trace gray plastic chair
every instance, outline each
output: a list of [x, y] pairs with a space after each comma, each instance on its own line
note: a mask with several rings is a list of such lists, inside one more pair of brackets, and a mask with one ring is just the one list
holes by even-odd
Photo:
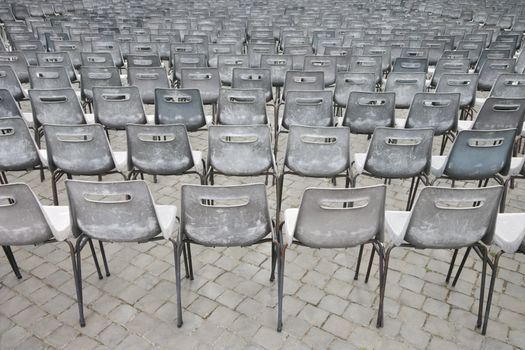
[[437, 86], [442, 75], [447, 74], [454, 74], [456, 73], [460, 74], [464, 74], [468, 73], [470, 63], [468, 58], [460, 59], [456, 59], [442, 58], [437, 61], [436, 66], [434, 72], [432, 76], [431, 83], [432, 88]]
[[[383, 246], [384, 236], [384, 224], [386, 189], [384, 185], [370, 187], [343, 189], [309, 188], [304, 191], [299, 209], [291, 208], [284, 210], [284, 221], [280, 224], [278, 235], [280, 251], [278, 263], [278, 324], [277, 329], [280, 333], [282, 326], [282, 314], [285, 253], [287, 248], [294, 243], [304, 246], [315, 248], [350, 248], [367, 244], [372, 244], [373, 250], [378, 252], [379, 268], [380, 294], [383, 294], [383, 266], [384, 250]], [[368, 282], [370, 271], [368, 269], [365, 283]], [[379, 316], [377, 322], [378, 327], [382, 325]], [[358, 273], [359, 264], [356, 268], [356, 278]]]
[[517, 129], [517, 136], [521, 135], [523, 127], [523, 123], [525, 116], [525, 97], [519, 98], [503, 98], [489, 97], [482, 106], [472, 126], [472, 130], [486, 130], [509, 129]]
[[231, 86], [233, 78], [232, 76], [233, 72], [233, 69], [240, 68], [249, 68], [249, 55], [242, 55], [229, 54], [225, 55], [218, 55], [218, 62], [217, 66], [219, 73], [221, 83], [226, 86]]
[[263, 90], [265, 97], [266, 102], [273, 101], [273, 95], [271, 79], [271, 72], [269, 69], [249, 68], [234, 68], [232, 74], [232, 89], [259, 89]]
[[208, 147], [207, 178], [212, 186], [214, 183], [214, 176], [217, 174], [228, 176], [248, 176], [271, 175], [276, 181], [278, 174], [277, 167], [272, 150], [271, 133], [270, 128], [266, 125], [213, 125], [209, 127], [208, 136]]
[[[176, 218], [177, 210], [176, 206], [166, 205], [160, 206], [155, 204], [148, 186], [142, 181], [106, 182], [66, 181], [66, 187], [70, 208], [69, 206], [72, 233], [76, 240], [75, 250], [77, 301], [79, 309], [81, 327], [85, 326], [83, 307], [82, 276], [81, 267], [81, 252], [86, 243], [95, 238], [101, 242], [135, 242], [139, 243], [163, 239], [170, 240], [177, 251], [177, 245], [173, 236], [176, 230]], [[175, 259], [175, 263], [178, 268], [179, 259]]]
[[485, 42], [479, 41], [475, 41], [461, 40], [457, 45], [457, 50], [462, 51], [468, 51], [468, 56], [471, 66], [474, 66], [478, 60], [485, 44]]
[[487, 184], [490, 178], [495, 179], [498, 183], [503, 184], [502, 176], [506, 176], [509, 171], [516, 133], [516, 129], [507, 129], [503, 130], [463, 130], [458, 133], [453, 145], [447, 156], [433, 156], [431, 171], [435, 178], [432, 183], [435, 183], [438, 178], [448, 178], [452, 180], [478, 180], [481, 187], [483, 181]]
[[64, 174], [70, 179], [74, 176], [102, 176], [114, 173], [120, 173], [125, 180], [126, 176], [122, 173], [127, 170], [127, 157], [126, 152], [113, 152], [110, 145], [105, 131], [103, 126], [99, 124], [77, 125], [55, 125], [47, 124], [43, 126], [46, 143], [47, 159], [48, 167], [52, 174], [51, 180], [54, 204], [58, 205], [57, 183]]
[[72, 88], [70, 80], [64, 67], [44, 66], [46, 67], [34, 66], [28, 67], [29, 78], [31, 89], [51, 89]]
[[81, 62], [81, 66], [84, 67], [90, 66], [95, 67], [114, 67], [116, 66], [113, 60], [113, 58], [110, 52], [80, 52]]
[[[46, 206], [41, 205], [35, 194], [26, 184], [17, 183], [0, 186], [0, 197], [2, 201], [0, 208], [0, 220], [2, 224], [0, 228], [0, 243], [17, 278], [21, 279], [22, 277], [10, 246], [38, 245], [56, 242], [67, 242], [72, 263], [73, 276], [77, 279], [77, 265], [75, 257], [75, 249], [73, 244], [70, 240], [71, 236], [71, 228], [69, 224], [68, 207]], [[85, 243], [89, 243], [99, 278], [103, 279], [92, 241], [90, 240]], [[106, 259], [102, 244], [100, 242], [101, 254], [106, 265]], [[31, 218], [31, 220], [20, 220], [20, 218]], [[105, 275], [109, 276], [107, 268]]]
[[91, 50], [93, 53], [98, 52], [109, 52], [116, 67], [123, 67], [124, 64], [121, 49], [119, 43], [116, 41], [100, 40], [96, 40], [91, 42]]
[[213, 43], [208, 44], [208, 51], [207, 66], [214, 68], [217, 68], [218, 60], [218, 56], [222, 54], [222, 55], [237, 54], [241, 54], [241, 51], [236, 51], [235, 45], [231, 44]]
[[22, 117], [23, 115], [17, 102], [14, 98], [11, 93], [8, 89], [0, 89], [0, 119], [5, 118], [18, 117]]
[[39, 66], [51, 66], [55, 67], [57, 66], [65, 68], [69, 78], [72, 83], [78, 80], [77, 76], [69, 55], [67, 52], [49, 52], [47, 53], [37, 53], [36, 55]]
[[479, 77], [479, 74], [470, 74], [443, 74], [440, 79], [435, 92], [440, 93], [460, 93], [460, 107], [462, 110], [461, 119], [465, 119], [473, 114], [472, 108], [475, 103], [476, 94]]
[[129, 54], [127, 57], [127, 65], [129, 69], [131, 67], [146, 68], [161, 67], [161, 60], [158, 54], [150, 54], [146, 55], [142, 54]]
[[22, 87], [21, 83], [13, 69], [7, 65], [2, 65], [0, 68], [0, 89], [8, 89], [17, 102], [26, 99], [26, 93]]
[[134, 86], [126, 87], [93, 87], [93, 109], [95, 122], [104, 125], [107, 129], [124, 130], [127, 124], [146, 124], [147, 121], [139, 90]]
[[355, 171], [351, 182], [356, 185], [358, 176], [364, 175], [387, 180], [396, 179], [411, 179], [411, 184], [406, 207], [408, 211], [413, 204], [420, 181], [425, 186], [429, 184], [428, 176], [430, 172], [432, 153], [433, 130], [428, 128], [426, 129], [397, 129], [393, 128], [377, 127], [373, 134], [366, 153], [356, 153], [354, 156], [354, 167]]
[[205, 183], [205, 164], [202, 158], [202, 153], [198, 151], [193, 151], [187, 134], [186, 127], [181, 124], [148, 125], [138, 124], [129, 124], [126, 126], [127, 138], [127, 161], [129, 173], [127, 179], [136, 179], [139, 174], [143, 177], [143, 174], [168, 176], [173, 175], [195, 174], [199, 176], [201, 185]]
[[426, 73], [413, 73], [397, 72], [393, 71], [388, 77], [385, 87], [385, 92], [394, 92], [396, 95], [395, 102], [396, 108], [400, 108], [405, 109], [409, 108], [416, 93], [424, 92], [426, 81]]
[[155, 91], [155, 124], [184, 124], [189, 132], [200, 130], [208, 124], [204, 111], [203, 105], [200, 93], [198, 89], [161, 89], [157, 88]]
[[[428, 58], [423, 58], [401, 57], [396, 59], [391, 72], [400, 73], [426, 73], [428, 69]], [[405, 50], [407, 49], [402, 49]]]
[[385, 72], [389, 72], [391, 68], [391, 47], [387, 46], [366, 45], [368, 46], [363, 47], [363, 55], [368, 56], [381, 56], [382, 67], [382, 71]]
[[348, 71], [354, 73], [371, 73], [375, 74], [376, 80], [376, 84], [380, 84], [383, 78], [382, 61], [382, 56], [364, 56], [352, 55], [350, 61]]
[[138, 88], [144, 104], [154, 104], [155, 98], [155, 90], [159, 88], [169, 88], [170, 86], [166, 72], [163, 67], [130, 67], [128, 70], [128, 84], [131, 86], [135, 86]]
[[286, 100], [286, 96], [289, 91], [321, 91], [325, 88], [324, 81], [324, 73], [320, 71], [312, 71], [308, 72], [296, 71], [287, 71], [283, 91], [282, 100]]
[[240, 90], [242, 89], [226, 89], [222, 88], [220, 92], [218, 107], [217, 124], [230, 125], [243, 125], [266, 124], [268, 123], [266, 112], [266, 107], [264, 91], [260, 89]]
[[304, 62], [304, 71], [318, 71], [323, 72], [324, 82], [325, 86], [327, 87], [335, 84], [336, 78], [337, 62], [337, 58], [333, 56], [314, 56], [306, 55]]
[[460, 93], [417, 93], [414, 97], [404, 125], [405, 128], [432, 128], [434, 131], [434, 136], [443, 136], [440, 153], [442, 155], [446, 146], [447, 140], [453, 140], [453, 134], [457, 131], [460, 97]]
[[341, 72], [337, 74], [334, 92], [334, 100], [337, 107], [347, 107], [347, 103], [351, 92], [374, 92], [376, 87], [375, 79], [375, 75], [372, 73], [359, 73]]
[[212, 114], [215, 118], [221, 83], [218, 69], [212, 68], [186, 68], [181, 70], [181, 89], [198, 89], [199, 91], [204, 105], [212, 105]]
[[512, 73], [510, 74], [500, 74], [494, 83], [489, 95], [491, 97], [519, 98], [525, 97], [525, 74], [520, 74]]
[[261, 65], [261, 59], [263, 55], [273, 55], [277, 54], [275, 44], [252, 44], [247, 44], [247, 53], [249, 57], [250, 67], [253, 68], [259, 68]]
[[114, 67], [88, 67], [81, 67], [80, 73], [81, 77], [80, 87], [81, 91], [81, 98], [84, 103], [90, 106], [93, 98], [93, 93], [92, 89], [96, 86], [99, 87], [122, 86], [122, 84], [118, 68]]
[[[80, 68], [82, 64], [81, 59], [81, 53], [83, 49], [81, 41], [71, 40], [64, 40], [60, 41], [52, 41], [51, 46], [48, 46], [48, 52], [68, 52], [70, 58], [73, 65], [76, 69]], [[36, 60], [36, 55], [35, 58]]]
[[[502, 186], [472, 189], [427, 187], [422, 190], [411, 212], [386, 212], [385, 225], [386, 231], [393, 243], [391, 247], [386, 250], [385, 261], [384, 283], [386, 287], [388, 269], [392, 250], [397, 247], [410, 247], [418, 249], [449, 249], [474, 248], [478, 250], [482, 258], [482, 264], [481, 283], [478, 315], [476, 326], [481, 328], [482, 320], [487, 260], [487, 250], [486, 246], [492, 242], [498, 209], [503, 190]], [[384, 299], [384, 288], [380, 298]], [[380, 303], [380, 308], [384, 304]]]
[[203, 68], [207, 67], [206, 59], [206, 55], [202, 53], [188, 53], [182, 52], [180, 53], [174, 53], [172, 57], [173, 61], [173, 71], [172, 80], [178, 85], [181, 79], [181, 75], [182, 69], [187, 68]]
[[336, 56], [336, 72], [344, 72], [348, 71], [350, 64], [350, 60], [354, 50], [350, 47], [338, 46], [330, 46], [325, 48], [324, 55], [329, 56]]
[[284, 86], [287, 72], [293, 70], [293, 57], [290, 55], [266, 55], [262, 54], [261, 59], [260, 68], [267, 69], [271, 70], [271, 83], [276, 89], [274, 97], [279, 103], [281, 95], [280, 89]]
[[392, 92], [354, 92], [349, 93], [349, 96], [342, 125], [349, 127], [351, 133], [372, 135], [376, 127], [391, 127], [395, 126], [395, 103], [396, 95]]
[[[177, 237], [176, 268], [178, 327], [182, 326], [181, 282], [180, 277], [180, 264], [179, 260], [185, 243], [189, 253], [190, 243], [198, 244], [209, 247], [228, 247], [239, 246], [243, 247], [268, 241], [272, 241], [272, 261], [275, 266], [277, 241], [269, 212], [265, 184], [251, 184], [237, 186], [205, 186], [183, 185], [181, 189], [181, 204], [180, 229]], [[190, 270], [190, 278], [193, 279], [193, 274], [190, 254], [188, 254]], [[274, 276], [269, 277], [272, 282]]]
[[499, 75], [505, 73], [513, 73], [516, 61], [515, 59], [487, 59], [480, 70], [479, 77], [478, 86], [478, 90], [485, 91], [490, 91], [494, 83]]
[[475, 73], [480, 73], [481, 69], [486, 61], [487, 61], [487, 59], [495, 60], [502, 59], [502, 60], [511, 58], [510, 50], [503, 49], [486, 49], [484, 50], [483, 50], [476, 64], [476, 66], [474, 70]]
[[11, 67], [11, 68], [16, 75], [18, 79], [21, 83], [29, 83], [28, 67], [29, 65], [23, 53], [24, 52], [19, 52], [13, 51], [11, 52], [0, 52], [0, 65], [4, 66], [3, 65]]
[[35, 89], [29, 90], [29, 94], [33, 116], [33, 124], [35, 131], [35, 140], [39, 146], [42, 133], [42, 125], [47, 124], [86, 124], [85, 116], [75, 91], [71, 88], [66, 89], [51, 89], [39, 90]]
[[[46, 52], [42, 44], [39, 40], [14, 40], [11, 42], [13, 51], [18, 51], [23, 53], [26, 59], [29, 66], [34, 66], [38, 65], [36, 54], [38, 52]], [[1, 50], [4, 51], [6, 50]]]

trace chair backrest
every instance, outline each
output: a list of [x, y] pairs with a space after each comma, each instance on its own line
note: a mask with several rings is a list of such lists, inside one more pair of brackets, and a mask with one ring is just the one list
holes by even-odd
[[9, 66], [13, 71], [16, 75], [18, 79], [21, 83], [25, 83], [29, 82], [28, 67], [28, 63], [23, 52], [12, 51], [10, 52], [0, 52], [0, 65], [4, 66]]
[[409, 178], [423, 174], [428, 174], [430, 169], [432, 152], [433, 129], [402, 129], [378, 127], [374, 132], [368, 148], [364, 169], [373, 176], [383, 178]]
[[260, 67], [271, 71], [271, 78], [272, 86], [280, 87], [284, 86], [287, 72], [293, 70], [293, 56], [289, 55], [267, 55], [263, 54], [261, 57]]
[[185, 126], [181, 124], [150, 125], [128, 124], [126, 127], [127, 134], [128, 166], [130, 170], [137, 170], [148, 174], [159, 175], [180, 175], [195, 166], [189, 140]]
[[423, 188], [420, 193], [413, 207], [404, 240], [419, 248], [444, 248], [455, 249], [469, 246], [482, 240], [485, 244], [491, 244], [493, 237], [499, 205], [503, 191], [503, 187], [499, 186], [480, 188], [445, 188], [432, 186]]
[[111, 54], [114, 64], [118, 67], [122, 67], [124, 64], [120, 47], [119, 43], [116, 41], [99, 40], [91, 41], [91, 46], [92, 52], [108, 52]]
[[52, 41], [52, 45], [49, 49], [50, 52], [68, 52], [72, 63], [75, 68], [79, 68], [82, 64], [81, 60], [82, 44], [80, 41], [70, 40], [66, 40], [62, 41]]
[[19, 117], [12, 117], [10, 118], [0, 118], [0, 171], [18, 171], [32, 169], [42, 164], [41, 163], [37, 147], [24, 120]]
[[351, 92], [374, 92], [376, 87], [375, 76], [373, 73], [361, 73], [341, 72], [336, 75], [336, 82], [334, 92], [334, 100], [337, 105], [346, 107], [348, 102], [349, 97]]
[[273, 231], [267, 203], [265, 184], [249, 184], [236, 186], [207, 186], [183, 185], [181, 189], [181, 225], [180, 234], [200, 244], [207, 246], [245, 246], [256, 243]]
[[129, 56], [136, 55], [154, 55], [159, 56], [159, 52], [157, 43], [153, 42], [139, 42], [133, 41], [129, 43], [129, 52], [126, 58], [127, 58], [128, 60]]
[[271, 73], [269, 69], [249, 68], [234, 68], [232, 74], [232, 88], [237, 89], [261, 89], [264, 93], [265, 101], [270, 101], [273, 97], [271, 81]]
[[520, 54], [517, 59], [515, 67], [515, 72], [519, 74], [525, 73], [525, 51], [522, 50]]
[[114, 64], [113, 58], [110, 52], [81, 52], [81, 63], [82, 67], [92, 66], [93, 67], [115, 67], [115, 62]]
[[247, 49], [247, 53], [249, 57], [250, 67], [255, 68], [259, 68], [261, 65], [261, 59], [263, 55], [276, 55], [276, 49], [275, 44], [248, 44]]
[[74, 236], [85, 234], [92, 238], [104, 241], [117, 242], [141, 242], [158, 235], [161, 230], [156, 214], [153, 199], [147, 185], [144, 181], [96, 182], [66, 180], [66, 187], [69, 204], [72, 231]]
[[96, 123], [100, 123], [108, 128], [121, 130], [125, 128], [127, 123], [136, 124], [144, 124], [147, 122], [144, 109], [138, 88], [134, 86], [129, 86], [125, 87], [93, 87], [93, 110]]
[[244, 125], [267, 124], [266, 105], [265, 100], [264, 91], [260, 89], [226, 89], [222, 88], [220, 92], [218, 107], [217, 123], [227, 125]]
[[233, 69], [238, 68], [249, 68], [249, 56], [247, 55], [225, 54], [227, 55], [218, 55], [218, 63], [217, 67], [219, 72], [220, 79], [223, 84], [228, 86], [232, 85], [232, 79]]
[[476, 94], [479, 76], [478, 74], [470, 74], [443, 74], [440, 79], [435, 92], [444, 93], [460, 93], [460, 108], [472, 107], [474, 105], [475, 101]]
[[473, 124], [472, 129], [483, 130], [506, 129], [516, 128], [519, 136], [523, 127], [523, 123], [525, 116], [525, 97], [519, 98], [502, 98], [490, 97], [485, 102], [481, 108]]
[[374, 73], [376, 78], [376, 83], [381, 83], [383, 75], [382, 64], [382, 56], [364, 56], [352, 55], [350, 60], [350, 64], [348, 70], [349, 72], [358, 73]]
[[494, 83], [499, 75], [505, 73], [513, 73], [516, 61], [515, 59], [486, 59], [486, 60], [481, 69], [479, 74], [478, 89], [484, 91], [490, 91]]
[[128, 84], [134, 86], [138, 87], [144, 104], [153, 104], [155, 99], [155, 89], [160, 88], [169, 88], [170, 85], [168, 79], [165, 69], [162, 67], [130, 67], [128, 70]]
[[188, 131], [195, 131], [206, 125], [206, 120], [202, 101], [200, 93], [198, 89], [163, 89], [157, 88], [155, 91], [155, 124], [184, 124]]
[[99, 124], [75, 125], [59, 125], [45, 124], [44, 129], [49, 169], [52, 171], [59, 169], [72, 175], [101, 175], [113, 170], [115, 165], [110, 145], [103, 126]]
[[[12, 45], [13, 51], [18, 51], [23, 53], [27, 61], [28, 65], [38, 65], [36, 54], [38, 52], [46, 52], [42, 44], [39, 40], [13, 40]], [[4, 51], [6, 50], [1, 50]]]
[[421, 48], [427, 48], [428, 50], [428, 64], [431, 65], [436, 65], [436, 64], [441, 57], [445, 49], [446, 44], [444, 41], [433, 39], [429, 40], [422, 40], [421, 44]]
[[181, 73], [182, 69], [187, 68], [203, 68], [207, 67], [206, 55], [202, 53], [191, 53], [182, 52], [178, 53], [174, 53], [172, 57], [173, 59], [173, 80], [181, 80]]
[[0, 89], [0, 119], [4, 118], [17, 117], [22, 117], [22, 113], [18, 104], [14, 98], [9, 90], [5, 89]]
[[71, 88], [65, 89], [49, 89], [39, 90], [35, 89], [29, 90], [29, 94], [35, 127], [46, 124], [86, 124], [83, 111], [75, 91]]
[[475, 73], [479, 73], [480, 71], [487, 59], [508, 59], [512, 57], [510, 54], [510, 50], [504, 49], [486, 49], [482, 51], [482, 52], [479, 59], [478, 60], [474, 71]]
[[417, 93], [414, 97], [406, 121], [405, 128], [433, 128], [435, 136], [457, 130], [460, 97], [460, 93]]
[[128, 67], [139, 67], [146, 68], [157, 67], [161, 67], [161, 62], [160, 58], [158, 54], [150, 54], [146, 55], [138, 54], [131, 54], [127, 56], [127, 61]]
[[316, 56], [306, 55], [304, 61], [304, 71], [314, 71], [323, 72], [324, 82], [324, 86], [330, 86], [335, 84], [337, 67], [337, 58], [334, 56]]
[[29, 75], [30, 85], [32, 89], [49, 89], [72, 88], [70, 80], [64, 67], [54, 66], [29, 66], [28, 69]]
[[181, 88], [186, 89], [199, 89], [203, 104], [213, 104], [217, 103], [219, 97], [219, 93], [221, 85], [219, 73], [218, 69], [212, 68], [184, 68], [181, 72]]
[[401, 73], [426, 73], [428, 68], [428, 59], [426, 58], [401, 57], [396, 59], [393, 67], [392, 72]]
[[287, 129], [292, 125], [323, 126], [330, 126], [334, 125], [334, 118], [332, 98], [332, 91], [314, 91], [304, 90], [302, 91], [289, 91], [284, 109], [282, 121], [282, 126]]
[[510, 73], [508, 74], [500, 74], [493, 85], [490, 93], [490, 97], [495, 97], [518, 98], [525, 97], [525, 74]]
[[81, 94], [82, 100], [87, 101], [92, 101], [93, 97], [93, 93], [92, 89], [96, 86], [99, 87], [120, 86], [122, 85], [120, 77], [119, 70], [115, 67], [88, 67], [81, 67], [81, 84], [80, 82]]
[[478, 60], [485, 45], [485, 41], [474, 41], [462, 40], [458, 43], [457, 48], [457, 50], [462, 51], [468, 51], [468, 57], [471, 65], [474, 65]]
[[266, 125], [222, 125], [218, 126], [214, 125], [209, 127], [208, 140], [208, 164], [216, 171], [224, 175], [243, 176], [253, 176], [262, 174], [271, 169], [274, 164], [271, 143], [272, 145], [270, 128]]
[[323, 90], [325, 86], [324, 83], [324, 73], [319, 71], [312, 71], [308, 72], [298, 71], [287, 71], [285, 81], [283, 92], [283, 99], [286, 99], [286, 96], [289, 91], [313, 91], [311, 90], [319, 91]]
[[2, 223], [0, 226], [0, 245], [5, 246], [29, 245], [42, 243], [52, 238], [53, 234], [47, 222], [37, 197], [27, 184], [19, 183], [0, 185], [0, 219]]
[[17, 76], [11, 67], [7, 65], [2, 65], [0, 68], [0, 89], [5, 89], [9, 90], [15, 100], [18, 101], [22, 100], [25, 96], [24, 91], [19, 80]]
[[310, 127], [306, 126], [292, 125], [289, 130], [288, 141], [285, 156], [285, 166], [295, 173], [302, 176], [317, 177], [332, 177], [340, 174], [349, 169], [351, 163], [350, 158], [350, 134], [348, 128], [344, 127]]
[[386, 189], [386, 185], [355, 188], [309, 188], [304, 191], [299, 209], [294, 235], [298, 241], [307, 246], [317, 248], [342, 248], [353, 247], [375, 239], [383, 242], [384, 234], [384, 224]]
[[504, 130], [464, 130], [459, 132], [449, 153], [444, 172], [449, 178], [460, 180], [478, 180], [490, 178], [498, 174], [506, 175], [510, 167], [516, 129], [506, 129]]
[[436, 87], [438, 84], [440, 79], [443, 74], [452, 74], [457, 73], [464, 74], [468, 73], [469, 68], [470, 64], [468, 58], [460, 59], [442, 58], [437, 61], [435, 69], [432, 78], [431, 82], [431, 86]]
[[372, 134], [376, 127], [382, 126], [385, 127], [393, 127], [395, 124], [395, 106], [396, 94], [392, 92], [354, 92], [350, 93], [343, 121], [343, 125], [349, 127], [351, 133], [360, 134]]
[[396, 108], [409, 108], [416, 93], [424, 92], [426, 80], [426, 73], [408, 73], [392, 72], [388, 77], [385, 88], [385, 92], [394, 92], [396, 96], [395, 100]]
[[368, 45], [364, 47], [363, 48], [363, 55], [368, 56], [381, 56], [382, 67], [382, 71], [385, 72], [390, 70], [391, 64], [391, 48], [390, 46]]
[[76, 81], [77, 79], [76, 73], [70, 58], [69, 54], [66, 52], [49, 52], [45, 53], [36, 53], [38, 64], [40, 66], [55, 66], [64, 67], [69, 77], [70, 81]]
[[241, 51], [237, 52], [235, 45], [231, 44], [224, 44], [214, 43], [208, 45], [208, 51], [207, 66], [214, 68], [217, 68], [218, 62], [218, 56], [221, 55], [237, 54], [241, 54]]

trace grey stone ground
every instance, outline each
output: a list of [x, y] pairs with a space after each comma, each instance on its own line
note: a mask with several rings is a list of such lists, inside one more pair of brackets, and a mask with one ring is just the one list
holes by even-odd
[[[476, 309], [481, 267], [479, 260], [469, 257], [466, 270], [455, 288], [445, 285], [445, 277], [451, 253], [447, 251], [394, 250], [386, 291], [384, 329], [375, 329], [378, 294], [378, 271], [375, 263], [373, 277], [365, 285], [363, 272], [359, 281], [352, 280], [358, 249], [338, 250], [317, 250], [295, 246], [287, 251], [285, 275], [284, 326], [282, 334], [276, 332], [276, 283], [269, 282], [270, 244], [247, 248], [211, 248], [193, 247], [195, 280], [182, 280], [184, 326], [176, 329], [176, 299], [172, 246], [164, 241], [148, 244], [106, 244], [112, 276], [98, 280], [89, 252], [84, 254], [83, 275], [87, 326], [80, 329], [70, 260], [65, 243], [14, 249], [23, 277], [22, 281], [16, 279], [2, 253], [0, 261], [0, 349], [165, 349], [341, 349], [510, 349], [525, 348], [525, 255], [506, 256], [502, 258], [487, 336], [483, 336], [475, 329]], [[179, 205], [180, 184], [198, 182], [195, 177], [160, 177], [157, 184], [147, 177], [157, 203]], [[309, 186], [332, 186], [328, 180], [313, 180], [290, 176], [286, 178], [283, 208], [298, 206], [303, 189]], [[42, 184], [38, 172], [9, 174], [9, 182], [26, 181], [36, 192], [44, 204], [51, 205], [51, 187], [48, 175]], [[387, 210], [404, 209], [409, 182], [394, 181], [388, 187]], [[508, 198], [507, 211], [523, 211], [525, 207], [525, 185], [519, 182]], [[206, 131], [190, 135], [194, 149], [206, 151]], [[111, 142], [117, 151], [126, 146], [124, 132], [111, 132]], [[217, 178], [216, 184], [248, 183], [265, 179]], [[366, 137], [352, 137], [352, 150], [363, 152], [366, 148]], [[271, 207], [275, 209], [275, 188], [267, 187]], [[66, 203], [64, 185], [62, 181], [59, 185], [61, 203]], [[381, 181], [359, 178], [359, 185], [373, 184]], [[28, 112], [29, 105], [24, 102], [23, 109]], [[286, 144], [286, 136], [282, 136], [281, 145]], [[279, 165], [284, 151], [279, 150]]]

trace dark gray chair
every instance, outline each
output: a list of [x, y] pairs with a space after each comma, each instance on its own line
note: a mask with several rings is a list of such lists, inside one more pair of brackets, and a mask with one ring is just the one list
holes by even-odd
[[268, 122], [266, 111], [266, 103], [265, 92], [260, 89], [226, 89], [222, 88], [220, 92], [218, 105], [217, 124], [228, 125], [244, 125], [267, 124]]
[[392, 92], [360, 92], [354, 91], [349, 94], [349, 96], [344, 117], [341, 124], [350, 128], [350, 133], [371, 135], [374, 131], [376, 127], [395, 127], [395, 103], [396, 95]]
[[416, 93], [424, 92], [426, 81], [426, 73], [410, 73], [393, 71], [388, 77], [385, 87], [385, 92], [394, 92], [396, 95], [395, 102], [396, 108], [408, 109], [410, 106]]
[[127, 124], [146, 124], [147, 120], [139, 90], [134, 86], [129, 86], [125, 87], [93, 87], [93, 109], [95, 122], [104, 125], [107, 129], [124, 130]]
[[163, 89], [157, 88], [155, 91], [155, 124], [184, 124], [189, 132], [200, 130], [209, 123], [205, 115], [202, 101], [200, 93], [198, 89]]
[[138, 88], [144, 104], [154, 104], [155, 98], [155, 90], [159, 88], [169, 88], [170, 86], [166, 72], [163, 67], [130, 67], [128, 70], [128, 84], [131, 86], [135, 86]]

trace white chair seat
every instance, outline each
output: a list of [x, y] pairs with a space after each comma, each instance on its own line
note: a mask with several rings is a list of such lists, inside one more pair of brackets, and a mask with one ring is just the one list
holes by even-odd
[[398, 128], [405, 128], [407, 118], [395, 118], [395, 127]]
[[147, 114], [146, 116], [147, 124], [155, 124], [155, 116], [150, 114]]
[[521, 157], [512, 157], [511, 159], [511, 163], [509, 173], [508, 175], [511, 176], [515, 176], [519, 175], [520, 172], [524, 165], [525, 159], [525, 157], [519, 158]]
[[366, 161], [367, 154], [365, 153], [355, 153], [353, 158], [354, 162], [355, 169], [357, 174], [362, 174], [364, 170], [364, 168]]
[[172, 205], [155, 205], [155, 209], [157, 217], [162, 233], [163, 237], [166, 239], [176, 239], [177, 223], [177, 207]]
[[471, 130], [474, 123], [474, 121], [463, 120], [459, 120], [458, 123], [458, 131], [467, 130]]
[[385, 227], [386, 241], [394, 245], [398, 246], [403, 243], [407, 227], [409, 221], [411, 216], [411, 212], [407, 211], [385, 211]]
[[436, 177], [440, 177], [443, 174], [447, 160], [447, 156], [432, 156], [431, 161], [431, 174]]
[[87, 124], [94, 124], [95, 122], [95, 118], [93, 113], [85, 113], [84, 116]]
[[48, 166], [48, 159], [47, 150], [43, 149], [38, 149], [39, 156], [42, 164], [46, 169]]
[[283, 227], [283, 243], [288, 247], [293, 243], [293, 237], [297, 220], [299, 209], [297, 208], [289, 208], [284, 211], [284, 219], [285, 221]]
[[47, 222], [53, 234], [54, 238], [58, 241], [64, 241], [72, 236], [71, 229], [70, 215], [68, 206], [42, 206], [43, 212]]
[[202, 152], [200, 151], [192, 151], [192, 155], [196, 171], [200, 173], [200, 174], [204, 174], [204, 167], [202, 161]]
[[29, 128], [33, 128], [34, 126], [33, 118], [33, 114], [31, 113], [23, 112], [22, 115], [22, 117], [26, 123]]
[[495, 231], [494, 243], [506, 253], [513, 253], [517, 251], [525, 238], [525, 213], [504, 213], [498, 214]]
[[127, 156], [127, 152], [125, 151], [113, 151], [113, 158], [115, 165], [116, 169], [121, 172], [125, 172], [128, 171], [128, 166], [127, 162], [128, 162]]

